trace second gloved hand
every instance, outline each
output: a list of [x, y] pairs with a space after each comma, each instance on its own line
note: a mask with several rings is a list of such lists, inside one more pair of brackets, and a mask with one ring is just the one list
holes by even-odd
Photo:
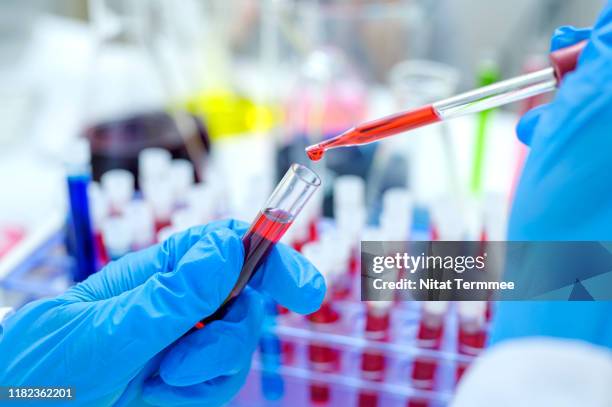
[[235, 395], [245, 381], [261, 327], [263, 306], [260, 292], [264, 292], [289, 309], [301, 313], [313, 312], [319, 307], [324, 295], [325, 284], [321, 275], [298, 253], [280, 244], [273, 249], [245, 291], [236, 299], [223, 319], [211, 323], [202, 329], [184, 336], [196, 322], [215, 311], [229, 294], [241, 270], [244, 253], [241, 238], [248, 225], [225, 221], [191, 229], [173, 236], [163, 243], [142, 251], [127, 255], [56, 298], [37, 301], [22, 308], [0, 327], [0, 386], [51, 386], [72, 387], [75, 399], [70, 405], [218, 405], [226, 403]]
[[[519, 123], [517, 130], [520, 139], [530, 145], [531, 149], [515, 197], [510, 219], [508, 240], [523, 241], [612, 241], [612, 189], [610, 182], [612, 171], [612, 138], [611, 129], [612, 107], [612, 2], [608, 1], [592, 30], [562, 27], [556, 31], [551, 44], [552, 51], [587, 39], [587, 44], [579, 59], [576, 70], [566, 75], [555, 97], [550, 103], [528, 112]], [[612, 347], [612, 305], [607, 302], [517, 302], [499, 302], [492, 330], [491, 343], [522, 336], [551, 336], [582, 339], [593, 343]], [[533, 278], [555, 279], [557, 270], [550, 269]]]

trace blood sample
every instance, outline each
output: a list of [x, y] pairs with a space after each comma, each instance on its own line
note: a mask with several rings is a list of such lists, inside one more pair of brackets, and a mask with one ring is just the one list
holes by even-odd
[[196, 324], [194, 328], [201, 329], [209, 322], [220, 318], [224, 315], [228, 302], [239, 294], [244, 288], [266, 256], [290, 226], [305, 204], [320, 185], [320, 178], [311, 170], [304, 166], [297, 164], [293, 164], [281, 180], [266, 203], [263, 209], [252, 223], [242, 240], [245, 253], [243, 266], [235, 286], [217, 311]]
[[[435, 301], [433, 302], [424, 302], [421, 320], [419, 326], [416, 341], [417, 346], [423, 349], [436, 350], [440, 349], [443, 334], [444, 320], [446, 311], [448, 307], [448, 303], [444, 301]], [[424, 356], [417, 356], [414, 361], [412, 371], [412, 377], [415, 387], [426, 389], [432, 389], [438, 364], [437, 360], [433, 358]]]
[[100, 269], [106, 265], [110, 260], [104, 244], [102, 229], [102, 225], [109, 214], [109, 204], [108, 199], [101, 187], [98, 183], [92, 182], [89, 186], [88, 190], [89, 204], [90, 210], [92, 217], [92, 223], [94, 238], [94, 242], [98, 269]]
[[469, 91], [413, 110], [399, 113], [368, 122], [351, 129], [336, 137], [308, 147], [305, 152], [312, 161], [320, 160], [328, 149], [371, 143], [390, 136], [430, 124], [460, 116], [486, 110], [516, 101], [554, 90], [561, 81], [565, 74], [575, 69], [577, 59], [587, 41], [583, 41], [568, 47], [552, 52], [549, 56], [551, 67]]
[[[365, 332], [364, 335], [366, 339], [376, 341], [387, 341], [389, 338], [390, 314], [389, 312], [392, 302], [388, 301], [373, 301], [368, 303], [366, 318]], [[367, 348], [362, 355], [361, 364], [361, 373], [362, 379], [375, 382], [383, 382], [385, 374], [386, 360], [384, 353], [379, 349], [371, 348]], [[379, 395], [375, 390], [368, 389], [360, 390], [358, 401], [359, 407], [375, 407], [378, 405]]]
[[[484, 301], [466, 301], [458, 303], [459, 322], [458, 345], [458, 352], [463, 355], [476, 356], [481, 352], [485, 345], [486, 339], [485, 321], [486, 315], [486, 309], [487, 303]], [[459, 381], [469, 364], [460, 361], [457, 366], [456, 375], [456, 380]]]
[[[328, 292], [319, 310], [307, 316], [311, 329], [316, 332], [336, 332], [340, 319], [340, 315], [334, 304], [331, 300], [331, 293], [334, 281], [332, 277], [331, 262], [325, 247], [320, 243], [311, 243], [304, 246], [302, 252], [315, 266], [323, 275], [326, 281]], [[336, 373], [340, 371], [340, 354], [339, 350], [322, 341], [315, 340], [309, 343], [308, 350], [308, 358], [311, 369], [316, 372], [325, 373]], [[310, 382], [310, 400], [312, 404], [323, 404], [328, 403], [331, 397], [331, 390], [328, 383], [316, 380]]]
[[[318, 372], [327, 373], [337, 373], [340, 369], [340, 352], [336, 349], [322, 342], [313, 341], [309, 344], [308, 351], [308, 356], [311, 369]], [[316, 331], [323, 332], [333, 331], [340, 318], [339, 314], [330, 303], [326, 300], [318, 311], [308, 316], [312, 329]], [[314, 381], [310, 383], [310, 399], [313, 404], [319, 404], [329, 402], [331, 394], [329, 384], [324, 382]]]
[[407, 407], [429, 407], [430, 405], [428, 400], [423, 398], [410, 398], [407, 404]]

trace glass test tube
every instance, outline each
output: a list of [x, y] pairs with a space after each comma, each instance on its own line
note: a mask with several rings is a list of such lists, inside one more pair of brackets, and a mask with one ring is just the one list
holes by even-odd
[[222, 317], [226, 309], [226, 305], [230, 300], [239, 295], [269, 252], [285, 233], [306, 203], [320, 185], [321, 181], [317, 174], [310, 169], [300, 164], [293, 164], [283, 177], [262, 209], [259, 213], [242, 239], [245, 255], [243, 266], [237, 282], [232, 290], [221, 306], [216, 312], [197, 323], [195, 327], [201, 329], [207, 323]]

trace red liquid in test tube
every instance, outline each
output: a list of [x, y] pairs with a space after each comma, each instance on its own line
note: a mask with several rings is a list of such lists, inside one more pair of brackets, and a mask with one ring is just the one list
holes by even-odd
[[[458, 352], [463, 355], [472, 356], [477, 356], [484, 348], [486, 341], [486, 332], [485, 327], [486, 309], [487, 303], [483, 301], [466, 301], [458, 303], [459, 315]], [[456, 371], [456, 379], [458, 382], [469, 365], [464, 362], [459, 362]]]
[[[308, 350], [308, 356], [311, 369], [317, 372], [328, 373], [338, 373], [340, 370], [340, 351], [322, 342], [314, 341], [310, 343]], [[314, 331], [327, 332], [332, 332], [338, 322], [340, 317], [339, 313], [335, 310], [329, 302], [324, 302], [320, 309], [314, 313], [309, 315], [308, 318]], [[310, 398], [312, 403], [321, 404], [328, 403], [330, 398], [330, 386], [326, 383], [317, 381], [313, 381], [310, 386]]]
[[266, 203], [263, 209], [252, 223], [242, 240], [245, 253], [243, 266], [235, 286], [217, 311], [195, 324], [195, 328], [200, 329], [210, 322], [223, 317], [226, 311], [229, 302], [242, 291], [272, 248], [291, 225], [293, 221], [316, 190], [320, 184], [320, 179], [313, 171], [299, 164], [293, 164], [281, 180]]
[[[374, 301], [368, 303], [365, 331], [364, 335], [366, 339], [374, 341], [389, 341], [390, 316], [390, 308], [392, 303], [388, 301]], [[375, 382], [383, 382], [385, 375], [386, 359], [384, 354], [381, 350], [373, 348], [366, 349], [362, 355], [361, 368], [361, 377], [365, 380]], [[375, 390], [365, 389], [359, 392], [358, 403], [360, 407], [377, 407], [379, 400], [379, 394]]]
[[[282, 236], [292, 223], [293, 217], [285, 210], [269, 208], [258, 214], [258, 215], [242, 239], [245, 254], [242, 269], [237, 281], [228, 298], [233, 298], [239, 294], [248, 282], [265, 257]], [[205, 321], [200, 321], [195, 328], [203, 328], [206, 323]]]
[[[444, 301], [434, 301], [432, 302], [423, 302], [423, 308], [422, 315], [417, 334], [416, 344], [419, 348], [431, 350], [436, 350], [440, 349], [443, 333], [445, 315], [448, 307], [448, 303]], [[422, 356], [417, 356], [414, 361], [412, 371], [413, 386], [424, 389], [432, 389], [434, 384], [436, 371], [438, 366], [438, 361], [434, 358]]]
[[[319, 310], [307, 316], [314, 338], [320, 333], [338, 333], [340, 326], [340, 314], [331, 300], [331, 293], [333, 289], [332, 266], [331, 258], [325, 245], [317, 242], [304, 245], [302, 253], [322, 273], [325, 278], [328, 291], [325, 299]], [[332, 346], [324, 340], [313, 339], [308, 345], [308, 357], [310, 369], [315, 372], [322, 373], [339, 373], [341, 368], [340, 364], [341, 358], [340, 350]], [[312, 404], [328, 404], [331, 397], [331, 389], [328, 383], [315, 379], [310, 382], [310, 400]]]
[[102, 232], [96, 228], [94, 231], [94, 243], [98, 261], [100, 269], [110, 262], [110, 260], [105, 246]]

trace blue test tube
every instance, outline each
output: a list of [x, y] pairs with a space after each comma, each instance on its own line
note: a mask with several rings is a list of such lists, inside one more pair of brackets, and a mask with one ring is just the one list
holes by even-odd
[[71, 229], [74, 240], [74, 256], [77, 264], [73, 269], [73, 281], [78, 282], [83, 281], [90, 275], [96, 272], [96, 259], [94, 242], [87, 190], [91, 181], [90, 158], [89, 146], [86, 140], [80, 139], [69, 149], [66, 167], [69, 202], [69, 220], [68, 225]]

